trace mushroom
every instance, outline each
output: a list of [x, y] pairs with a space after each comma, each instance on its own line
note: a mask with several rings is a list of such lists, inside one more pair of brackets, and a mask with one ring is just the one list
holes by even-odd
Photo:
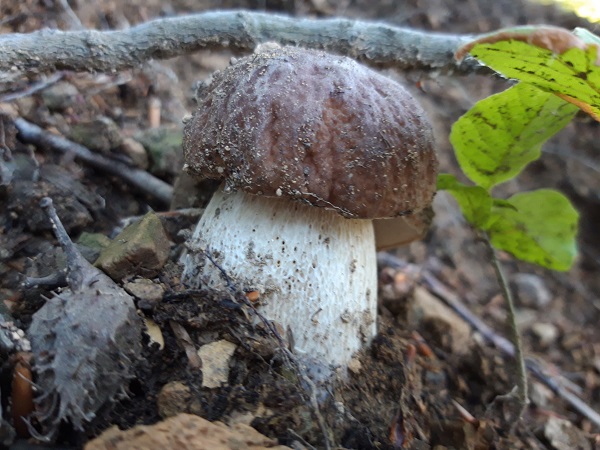
[[[397, 246], [423, 236], [430, 221], [430, 206], [435, 190], [437, 164], [430, 125], [421, 107], [400, 84], [348, 58], [313, 50], [263, 44], [252, 55], [239, 60], [217, 74], [199, 91], [198, 107], [184, 127], [185, 171], [200, 178], [223, 179], [222, 187], [213, 196], [188, 243], [188, 252], [183, 256], [184, 282], [192, 286], [225, 286], [222, 270], [243, 290], [260, 292], [258, 309], [265, 317], [280, 324], [293, 344], [294, 351], [314, 363], [315, 373], [327, 374], [332, 367], [346, 368], [353, 354], [369, 343], [376, 333], [377, 287], [375, 235], [380, 239], [379, 247]], [[209, 250], [212, 262], [205, 257]]]

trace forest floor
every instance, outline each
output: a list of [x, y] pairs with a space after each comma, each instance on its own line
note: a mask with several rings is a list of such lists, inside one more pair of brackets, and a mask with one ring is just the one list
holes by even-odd
[[[129, 395], [102, 408], [79, 432], [66, 422], [56, 430], [55, 448], [80, 448], [114, 424], [124, 430], [186, 413], [227, 424], [229, 433], [247, 433], [247, 424], [268, 437], [254, 446], [213, 448], [270, 448], [275, 442], [295, 448], [325, 448], [325, 442], [347, 449], [592, 449], [600, 444], [600, 423], [575, 408], [567, 397], [575, 395], [592, 409], [600, 412], [600, 238], [596, 228], [600, 220], [600, 124], [580, 117], [545, 145], [543, 157], [516, 179], [498, 190], [501, 195], [542, 187], [561, 189], [575, 203], [581, 213], [580, 258], [569, 273], [553, 273], [500, 255], [516, 295], [519, 323], [529, 364], [538, 371], [530, 376], [530, 405], [514, 434], [510, 434], [501, 408], [489, 408], [495, 397], [509, 392], [515, 384], [515, 366], [506, 350], [488, 340], [507, 335], [506, 309], [485, 247], [465, 223], [450, 197], [437, 195], [433, 227], [425, 240], [379, 257], [379, 333], [370, 348], [361, 354], [346, 380], [337, 382], [316, 404], [310, 401], [310, 387], [278, 355], [277, 343], [264, 328], [252, 326], [246, 306], [233, 303], [228, 293], [184, 290], [178, 261], [185, 234], [179, 231], [193, 226], [206, 191], [191, 203], [180, 189], [175, 206], [188, 208], [185, 214], [166, 213], [170, 206], [67, 154], [54, 151], [47, 145], [29, 145], [21, 141], [12, 122], [18, 116], [109, 157], [129, 162], [173, 185], [181, 170], [181, 118], [193, 110], [192, 84], [227, 66], [232, 53], [203, 51], [190, 57], [150, 62], [137, 69], [115, 74], [81, 74], [65, 72], [0, 85], [1, 129], [10, 154], [0, 161], [0, 305], [4, 329], [11, 322], [27, 334], [33, 316], [58, 285], [22, 287], [26, 278], [51, 276], [64, 270], [65, 258], [38, 203], [50, 195], [68, 232], [89, 259], [133, 219], [155, 210], [170, 241], [170, 249], [153, 249], [169, 260], [159, 270], [142, 269], [144, 260], [135, 261], [112, 278], [132, 296], [149, 330], [144, 335], [143, 360], [135, 362], [133, 377], [122, 387]], [[131, 0], [125, 4], [108, 0], [72, 3], [74, 13], [85, 27], [99, 29], [121, 28], [159, 17], [222, 8], [259, 9], [307, 17], [340, 16], [450, 33], [480, 33], [515, 24], [544, 23], [571, 28], [581, 26], [599, 30], [571, 13], [518, 0], [294, 1]], [[477, 100], [507, 87], [505, 81], [489, 76], [385, 72], [403, 81], [432, 117], [442, 172], [459, 173], [448, 139], [451, 124]], [[0, 4], [0, 33], [25, 32], [46, 28], [77, 29], [78, 22], [55, 2], [4, 0]], [[27, 356], [1, 353], [3, 365], [0, 379], [5, 432], [16, 404], [13, 368], [27, 366]], [[230, 354], [224, 362], [229, 374], [213, 388], [194, 356], [199, 348]], [[454, 302], [468, 309], [491, 329], [475, 329], [447, 305]], [[27, 440], [23, 436], [11, 448], [36, 448], [36, 440]], [[26, 89], [41, 82], [41, 89], [29, 94]]]

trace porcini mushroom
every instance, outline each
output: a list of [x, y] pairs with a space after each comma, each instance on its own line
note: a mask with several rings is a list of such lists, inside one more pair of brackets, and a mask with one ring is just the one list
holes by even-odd
[[374, 219], [387, 247], [408, 242], [423, 235], [435, 188], [437, 161], [434, 153], [431, 127], [421, 107], [400, 84], [347, 58], [310, 50], [266, 44], [213, 77], [199, 95], [198, 108], [185, 126], [183, 146], [187, 172], [201, 178], [223, 179], [222, 187], [211, 199], [188, 244], [189, 249], [184, 258], [184, 281], [192, 286], [225, 284], [220, 270], [202, 255], [207, 248], [218, 264], [243, 290], [261, 292], [259, 308], [263, 315], [292, 333], [295, 351], [327, 367], [338, 366], [345, 368], [352, 356], [376, 335], [377, 282]]

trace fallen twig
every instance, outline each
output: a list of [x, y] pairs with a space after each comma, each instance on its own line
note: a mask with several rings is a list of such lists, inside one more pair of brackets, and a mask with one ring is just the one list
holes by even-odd
[[91, 166], [113, 175], [117, 176], [144, 193], [154, 198], [164, 206], [169, 205], [173, 190], [172, 186], [147, 172], [92, 152], [88, 148], [46, 131], [36, 125], [21, 118], [15, 118], [14, 123], [19, 132], [19, 137], [22, 141], [34, 144], [38, 146], [45, 146], [62, 153], [71, 153]]
[[63, 286], [67, 284], [66, 273], [65, 271], [59, 271], [52, 274], [42, 277], [25, 277], [21, 284], [22, 288], [27, 289], [44, 286], [52, 289]]
[[80, 30], [85, 28], [78, 17], [72, 9], [69, 4], [67, 0], [56, 0], [56, 3], [59, 4], [68, 18], [71, 26], [71, 28], [78, 29]]
[[562, 383], [556, 381], [553, 377], [546, 374], [544, 370], [538, 362], [532, 359], [527, 359], [526, 364], [528, 369], [536, 378], [544, 383], [548, 387], [558, 396], [563, 399], [582, 415], [588, 419], [598, 427], [600, 427], [600, 414], [575, 394], [564, 387]]
[[240, 51], [252, 51], [258, 44], [270, 41], [291, 45], [322, 49], [347, 55], [371, 65], [391, 67], [404, 70], [409, 69], [444, 72], [455, 71], [465, 73], [483, 69], [475, 60], [467, 58], [461, 63], [455, 62], [454, 53], [457, 48], [471, 40], [472, 36], [435, 33], [391, 26], [383, 23], [366, 22], [347, 19], [306, 19], [248, 11], [218, 11], [149, 21], [125, 30], [111, 31], [81, 30], [76, 31], [42, 30], [27, 34], [7, 34], [0, 36], [0, 71], [29, 73], [66, 69], [76, 71], [95, 71], [110, 72], [138, 66], [152, 59], [166, 59], [204, 49], [228, 48]]
[[8, 102], [24, 97], [31, 95], [39, 91], [44, 89], [60, 80], [64, 77], [64, 72], [58, 72], [51, 75], [52, 76], [45, 77], [37, 82], [32, 84], [24, 90], [4, 95], [0, 97], [0, 103]]

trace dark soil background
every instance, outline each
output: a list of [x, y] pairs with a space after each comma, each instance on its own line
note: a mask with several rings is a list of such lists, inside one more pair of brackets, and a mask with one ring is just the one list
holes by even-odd
[[[569, 196], [581, 212], [580, 258], [569, 273], [552, 273], [501, 255], [517, 298], [518, 316], [528, 358], [558, 389], [531, 376], [531, 404], [515, 435], [509, 435], [501, 410], [487, 408], [496, 396], [512, 390], [515, 372], [511, 360], [430, 293], [422, 273], [434, 274], [462, 303], [500, 335], [506, 335], [506, 311], [486, 250], [462, 219], [453, 201], [443, 194], [436, 197], [434, 225], [426, 240], [380, 258], [380, 334], [345, 380], [322, 395], [321, 415], [331, 438], [338, 447], [360, 449], [427, 448], [486, 449], [593, 449], [598, 443], [599, 426], [564, 401], [560, 388], [577, 395], [592, 408], [600, 411], [600, 241], [597, 229], [600, 222], [600, 125], [582, 115], [544, 147], [544, 154], [517, 179], [502, 186], [501, 195], [542, 187], [557, 188]], [[113, 158], [127, 160], [174, 184], [183, 165], [179, 145], [182, 117], [193, 109], [193, 83], [228, 65], [230, 52], [201, 52], [192, 56], [147, 63], [141, 68], [116, 74], [80, 74], [63, 72], [33, 95], [17, 95], [40, 80], [34, 77], [0, 84], [4, 142], [13, 155], [4, 158], [17, 168], [0, 188], [0, 309], [6, 321], [27, 332], [31, 317], [57, 286], [23, 288], [24, 277], [47, 277], [63, 270], [65, 258], [38, 203], [43, 196], [51, 196], [69, 235], [94, 257], [91, 244], [80, 241], [88, 232], [113, 238], [126, 221], [152, 211], [166, 211], [165, 205], [133, 190], [121, 180], [88, 167], [71, 156], [21, 142], [10, 120], [17, 115]], [[133, 268], [118, 279], [135, 298], [141, 315], [156, 328], [145, 337], [144, 357], [127, 389], [128, 397], [103, 408], [82, 432], [65, 423], [56, 434], [56, 448], [79, 448], [113, 424], [123, 429], [154, 423], [183, 411], [214, 421], [248, 424], [281, 444], [297, 448], [323, 447], [325, 440], [304, 384], [277, 354], [277, 344], [265, 329], [251, 325], [245, 306], [218, 292], [186, 292], [179, 282], [177, 259], [184, 237], [178, 230], [191, 226], [198, 213], [159, 215], [172, 244], [168, 263], [152, 275]], [[516, 24], [546, 23], [571, 28], [583, 26], [598, 34], [600, 28], [558, 8], [511, 0], [413, 0], [401, 2], [381, 0], [244, 1], [174, 0], [128, 1], [71, 1], [72, 10], [86, 28], [103, 29], [122, 28], [155, 18], [219, 8], [245, 8], [312, 17], [340, 16], [444, 32], [478, 33]], [[448, 139], [451, 124], [477, 100], [507, 87], [504, 80], [484, 75], [459, 76], [388, 72], [389, 76], [404, 81], [429, 113], [435, 128], [441, 171], [459, 173]], [[75, 29], [80, 25], [58, 2], [3, 0], [0, 4], [0, 33], [27, 32], [43, 28]], [[189, 350], [222, 340], [236, 345], [226, 385], [207, 388]], [[11, 392], [16, 356], [5, 354], [0, 384], [4, 417], [9, 422], [16, 402]], [[178, 188], [176, 207], [201, 206], [202, 200], [190, 201], [187, 188]], [[22, 438], [13, 448], [37, 445]], [[96, 123], [90, 136], [81, 125]], [[150, 116], [159, 109], [160, 125]], [[208, 197], [205, 185], [198, 198]], [[164, 348], [152, 341], [164, 339]]]

